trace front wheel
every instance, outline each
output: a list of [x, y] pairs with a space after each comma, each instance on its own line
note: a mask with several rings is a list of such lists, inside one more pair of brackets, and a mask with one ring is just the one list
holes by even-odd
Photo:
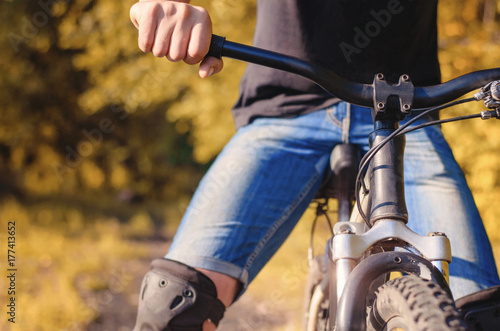
[[452, 300], [446, 292], [432, 281], [426, 280], [413, 275], [408, 275], [391, 280], [379, 287], [376, 293], [376, 298], [372, 306], [368, 308], [367, 326], [367, 330], [407, 331], [462, 330], [467, 330]]

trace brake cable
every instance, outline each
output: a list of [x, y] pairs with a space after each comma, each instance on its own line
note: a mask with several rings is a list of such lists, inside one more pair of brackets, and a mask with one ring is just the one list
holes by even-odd
[[421, 124], [411, 128], [408, 128], [398, 133], [397, 137], [398, 136], [423, 128], [434, 125], [453, 122], [470, 119], [478, 118], [482, 118], [482, 117], [481, 113], [478, 114], [468, 115], [451, 118], [447, 119], [431, 121], [426, 123]]
[[477, 118], [480, 118], [484, 120], [495, 118], [500, 119], [500, 108], [490, 111], [482, 111], [481, 113], [469, 115], [460, 116], [446, 119], [432, 121], [424, 123], [411, 128], [407, 128], [404, 130], [398, 133], [397, 137], [398, 136], [417, 130], [423, 128], [434, 125], [446, 123]]
[[310, 236], [309, 240], [308, 257], [309, 265], [311, 266], [313, 262], [314, 258], [314, 246], [313, 248], [314, 235], [318, 218], [322, 215], [325, 216], [327, 222], [332, 235], [333, 237], [333, 228], [331, 220], [328, 214], [328, 203], [329, 199], [327, 197], [324, 202], [323, 202], [318, 199], [317, 204], [316, 210], [316, 214], [312, 224]]

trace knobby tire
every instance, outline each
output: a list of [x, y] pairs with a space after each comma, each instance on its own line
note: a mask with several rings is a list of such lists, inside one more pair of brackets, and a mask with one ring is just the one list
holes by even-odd
[[372, 307], [368, 308], [367, 330], [372, 331], [376, 330], [413, 331], [437, 331], [446, 330], [461, 331], [466, 330], [465, 325], [461, 318], [459, 313], [456, 308], [453, 301], [445, 291], [432, 281], [426, 280], [413, 275], [408, 275], [391, 280], [379, 287], [376, 293], [376, 298]]

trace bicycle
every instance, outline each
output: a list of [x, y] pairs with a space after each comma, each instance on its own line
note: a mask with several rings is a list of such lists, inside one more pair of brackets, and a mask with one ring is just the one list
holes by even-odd
[[[305, 330], [423, 330], [427, 329], [466, 330], [466, 324], [454, 304], [449, 286], [448, 266], [451, 261], [450, 242], [444, 233], [432, 232], [426, 236], [417, 235], [406, 226], [407, 215], [403, 191], [402, 156], [404, 152], [404, 134], [426, 126], [471, 118], [500, 118], [500, 80], [500, 68], [479, 71], [467, 74], [442, 84], [428, 87], [414, 87], [408, 74], [401, 75], [398, 84], [389, 84], [381, 73], [375, 76], [372, 84], [353, 83], [324, 68], [286, 55], [228, 41], [214, 34], [208, 56], [231, 58], [297, 74], [311, 80], [333, 95], [347, 102], [371, 108], [375, 128], [370, 138], [370, 150], [358, 161], [358, 152], [351, 146], [342, 145], [332, 153], [333, 172], [345, 179], [336, 187], [325, 187], [326, 197], [339, 197], [339, 220], [333, 227], [333, 235], [328, 242], [328, 262], [309, 256], [316, 278], [306, 293], [307, 303]], [[410, 124], [432, 112], [474, 100], [482, 100], [489, 109], [478, 114], [445, 120], [436, 120], [409, 128]], [[422, 109], [420, 113], [400, 127], [399, 122], [406, 118], [414, 109]], [[477, 88], [482, 88], [472, 98], [452, 101]], [[400, 272], [404, 276], [389, 280], [391, 272]]]

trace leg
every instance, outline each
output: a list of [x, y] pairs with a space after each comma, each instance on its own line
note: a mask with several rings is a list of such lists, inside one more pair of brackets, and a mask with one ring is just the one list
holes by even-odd
[[[224, 274], [209, 270], [199, 268], [195, 268], [204, 274], [212, 280], [216, 287], [218, 298], [225, 306], [226, 308], [230, 306], [236, 297], [242, 284], [235, 278], [231, 277]], [[216, 325], [212, 321], [208, 320], [203, 323], [203, 331], [213, 331], [216, 329]]]
[[240, 280], [244, 291], [249, 283], [286, 238], [307, 206], [321, 180], [328, 161], [329, 146], [312, 141], [317, 134], [317, 129], [302, 125], [302, 118], [292, 119], [263, 119], [239, 131], [222, 152], [200, 184], [180, 225], [169, 252], [166, 257], [202, 269], [216, 271]]
[[183, 219], [166, 258], [191, 266], [209, 276], [215, 284], [218, 297], [226, 306], [243, 292], [251, 281], [286, 239], [314, 195], [320, 183], [327, 165], [330, 153], [340, 130], [325, 116], [326, 110], [291, 119], [262, 119], [240, 130], [219, 156], [199, 186]]
[[224, 304], [226, 308], [230, 306], [236, 297], [239, 291], [241, 284], [238, 279], [228, 276], [224, 274], [213, 271], [200, 268], [195, 268], [204, 274], [213, 281], [216, 288], [219, 300]]

